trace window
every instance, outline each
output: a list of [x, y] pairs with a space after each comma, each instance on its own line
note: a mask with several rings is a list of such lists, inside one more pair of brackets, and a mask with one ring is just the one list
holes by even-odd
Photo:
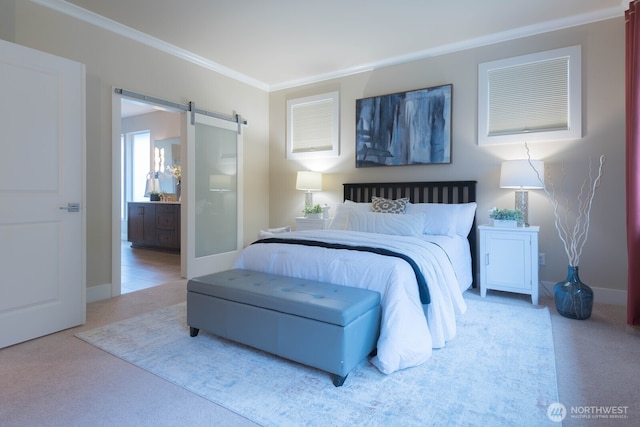
[[131, 163], [131, 173], [130, 178], [132, 194], [130, 200], [145, 200], [146, 186], [147, 178], [150, 171], [150, 155], [151, 151], [150, 134], [149, 130], [144, 132], [131, 134], [131, 155], [130, 159]]
[[479, 65], [478, 108], [478, 144], [482, 145], [521, 142], [525, 139], [529, 141], [575, 139], [582, 137], [581, 102], [581, 46], [573, 46], [544, 52], [485, 63]]
[[333, 92], [325, 94], [290, 100], [287, 101], [287, 159], [303, 159], [325, 157], [334, 157], [339, 155], [339, 92]]
[[127, 218], [126, 207], [128, 201], [145, 201], [146, 180], [150, 170], [150, 131], [144, 131], [135, 133], [128, 133], [121, 136], [121, 211], [122, 219]]

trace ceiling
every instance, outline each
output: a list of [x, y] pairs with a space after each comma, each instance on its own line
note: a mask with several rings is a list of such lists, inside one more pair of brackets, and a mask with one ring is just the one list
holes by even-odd
[[321, 0], [191, 0], [187, 2], [175, 0], [32, 0], [157, 47], [263, 89], [275, 90], [451, 52], [623, 15], [630, 0]]

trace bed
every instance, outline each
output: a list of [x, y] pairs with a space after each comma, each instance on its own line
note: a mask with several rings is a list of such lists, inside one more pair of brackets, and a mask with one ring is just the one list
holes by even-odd
[[275, 237], [258, 240], [241, 251], [233, 267], [375, 290], [381, 294], [382, 318], [376, 353], [370, 362], [385, 374], [423, 364], [431, 357], [432, 349], [442, 347], [456, 336], [456, 318], [467, 310], [462, 293], [473, 285], [476, 267], [475, 181], [451, 181], [445, 182], [373, 183], [344, 184], [344, 202], [336, 207], [335, 215], [327, 230], [309, 230], [283, 233]]

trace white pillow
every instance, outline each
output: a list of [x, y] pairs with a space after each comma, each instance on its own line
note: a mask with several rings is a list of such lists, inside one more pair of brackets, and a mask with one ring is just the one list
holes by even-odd
[[471, 229], [475, 215], [477, 204], [474, 202], [459, 204], [427, 203], [407, 204], [406, 214], [425, 214], [423, 233], [428, 234], [447, 235], [451, 236], [456, 235], [466, 238]]
[[354, 202], [349, 200], [345, 200], [343, 204], [349, 208], [363, 212], [368, 212], [371, 210], [372, 204], [371, 202], [366, 203]]
[[421, 235], [424, 227], [424, 216], [420, 214], [414, 215], [401, 215], [389, 213], [365, 212], [354, 209], [349, 212], [347, 230], [374, 233], [395, 235], [408, 236], [417, 236]]
[[371, 209], [371, 203], [357, 203], [349, 200], [345, 200], [343, 204], [336, 206], [336, 212], [331, 222], [328, 227], [329, 229], [338, 230], [346, 230], [348, 225], [348, 221], [349, 213], [352, 209], [361, 211], [366, 212]]

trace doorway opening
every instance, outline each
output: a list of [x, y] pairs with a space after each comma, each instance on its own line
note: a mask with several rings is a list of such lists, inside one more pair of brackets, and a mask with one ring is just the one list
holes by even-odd
[[[117, 153], [119, 170], [113, 174], [119, 177], [117, 197], [119, 208], [119, 226], [114, 227], [114, 257], [119, 260], [119, 266], [113, 268], [113, 285], [112, 296], [136, 291], [181, 279], [181, 262], [179, 247], [153, 247], [153, 243], [137, 241], [130, 233], [129, 223], [133, 215], [146, 212], [147, 218], [159, 206], [170, 202], [174, 211], [179, 211], [179, 201], [176, 195], [176, 180], [170, 171], [180, 163], [180, 144], [181, 138], [180, 111], [154, 105], [127, 98], [123, 96], [120, 100], [119, 131], [116, 132], [114, 121], [114, 135], [120, 135]], [[152, 193], [163, 192], [163, 202], [151, 202]], [[156, 234], [154, 230], [146, 229], [146, 234]], [[177, 233], [177, 245], [181, 241]], [[134, 208], [136, 212], [130, 212], [130, 207]]]
[[[242, 170], [243, 158], [242, 127], [248, 123], [238, 114], [228, 115], [197, 109], [193, 103], [182, 105], [117, 88], [113, 88], [112, 101], [112, 275], [111, 297], [122, 293], [122, 235], [123, 226], [121, 197], [127, 178], [123, 161], [123, 134], [148, 130], [150, 134], [149, 169], [146, 188], [162, 188], [162, 179], [166, 178], [165, 169], [169, 169], [178, 182], [173, 182], [172, 195], [185, 194], [183, 198], [147, 202], [145, 206], [133, 206], [127, 201], [127, 240], [140, 242], [133, 247], [169, 248], [180, 252], [179, 264], [180, 278], [190, 278], [230, 268], [243, 243], [243, 187]], [[121, 111], [133, 104], [135, 109], [144, 108], [153, 110], [126, 117]], [[167, 228], [167, 212], [173, 208], [179, 223]], [[183, 176], [187, 187], [182, 189], [180, 180]], [[176, 153], [169, 161], [168, 152]], [[156, 153], [157, 147], [164, 147], [163, 151]], [[217, 242], [230, 244], [217, 247]], [[171, 141], [179, 141], [174, 148]], [[148, 232], [148, 226], [156, 228]], [[157, 285], [164, 281], [154, 280]]]

